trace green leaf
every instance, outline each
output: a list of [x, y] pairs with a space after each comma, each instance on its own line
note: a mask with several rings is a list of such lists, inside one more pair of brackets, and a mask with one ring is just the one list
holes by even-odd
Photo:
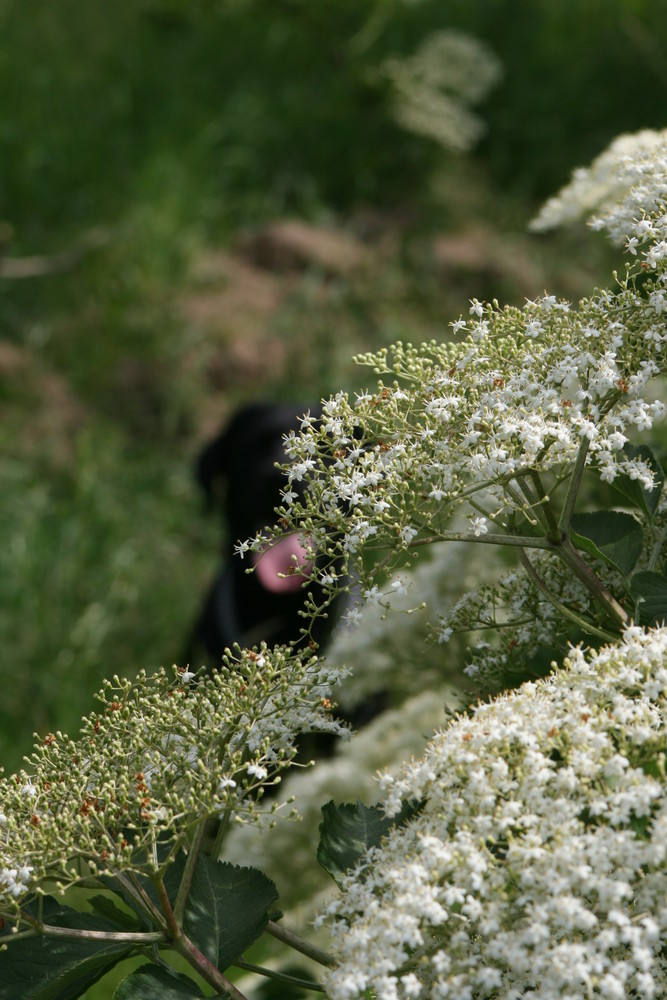
[[634, 517], [627, 513], [605, 510], [589, 513], [573, 514], [571, 526], [571, 540], [576, 547], [604, 560], [617, 568], [625, 575], [630, 573], [641, 553], [643, 542], [643, 533], [640, 525]]
[[336, 805], [332, 800], [322, 807], [322, 821], [319, 828], [320, 840], [317, 852], [317, 860], [337, 883], [341, 878], [365, 853], [368, 849], [379, 845], [382, 839], [392, 828], [402, 825], [418, 812], [421, 807], [414, 803], [407, 803], [396, 817], [388, 818], [380, 806], [366, 807], [359, 799], [356, 804], [349, 803]]
[[667, 581], [663, 575], [649, 571], [641, 571], [633, 575], [630, 585], [630, 591], [636, 602], [636, 609], [635, 618], [640, 625], [651, 626], [667, 621]]
[[121, 909], [114, 901], [110, 895], [98, 894], [88, 899], [88, 903], [99, 916], [106, 918], [116, 924], [119, 929], [130, 931], [141, 931], [141, 925], [137, 917], [136, 913], [130, 913], [125, 909]]
[[[104, 942], [39, 935], [9, 943], [5, 951], [0, 952], [0, 1000], [75, 1000], [117, 963], [130, 955], [135, 946], [126, 942]], [[89, 913], [80, 913], [47, 898], [44, 902], [44, 922], [52, 926], [105, 931], [118, 931], [118, 926], [110, 921]], [[0, 943], [9, 942], [9, 936], [5, 934], [0, 937]]]
[[113, 1000], [198, 1000], [205, 995], [192, 980], [182, 974], [170, 973], [165, 967], [146, 964], [141, 967], [121, 982], [113, 995]]
[[636, 446], [627, 443], [622, 449], [629, 460], [638, 459], [649, 465], [654, 474], [656, 486], [650, 491], [646, 490], [639, 481], [630, 479], [627, 475], [618, 476], [613, 483], [613, 487], [618, 491], [635, 506], [642, 511], [647, 518], [652, 522], [664, 486], [665, 476], [664, 472], [659, 461], [650, 448], [646, 445]]
[[256, 869], [239, 867], [201, 855], [196, 866], [185, 911], [184, 930], [196, 945], [221, 972], [235, 961], [263, 932], [268, 922], [268, 910], [278, 897], [275, 885], [269, 878]]

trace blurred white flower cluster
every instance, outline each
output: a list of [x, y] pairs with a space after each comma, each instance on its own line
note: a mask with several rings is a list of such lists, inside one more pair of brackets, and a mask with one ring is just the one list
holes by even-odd
[[667, 965], [663, 948], [667, 925], [667, 808], [665, 761], [667, 749], [667, 628], [645, 633], [634, 627], [627, 630], [622, 642], [587, 655], [574, 649], [562, 670], [543, 682], [530, 683], [457, 719], [398, 775], [382, 778], [385, 812], [394, 816], [407, 799], [422, 803], [422, 810], [404, 826], [397, 827], [346, 877], [343, 895], [326, 909], [339, 965], [325, 976], [331, 1000], [353, 1000], [370, 988], [380, 1000], [423, 997], [454, 1000], [590, 998], [663, 997], [667, 992]]
[[456, 693], [451, 687], [423, 691], [406, 699], [400, 708], [387, 710], [360, 730], [351, 741], [342, 742], [335, 755], [328, 759], [319, 760], [314, 768], [293, 768], [281, 784], [281, 799], [292, 802], [301, 823], [278, 823], [259, 838], [253, 825], [236, 824], [225, 843], [225, 859], [240, 865], [252, 864], [274, 880], [280, 893], [281, 905], [289, 910], [292, 925], [307, 927], [327, 898], [331, 898], [332, 883], [324, 869], [313, 864], [314, 848], [318, 839], [318, 827], [322, 819], [321, 809], [328, 801], [347, 802], [358, 799], [370, 804], [378, 798], [377, 774], [379, 770], [398, 770], [403, 761], [423, 752], [427, 740], [443, 722], [445, 703], [456, 704]]
[[662, 259], [656, 256], [667, 235], [667, 130], [655, 131], [646, 129], [634, 134], [620, 135], [589, 167], [576, 169], [568, 185], [546, 203], [530, 226], [535, 231], [543, 231], [587, 217], [594, 228], [606, 230], [614, 242], [626, 244], [633, 254], [639, 245], [647, 242], [655, 244], [650, 259]]
[[461, 151], [469, 150], [483, 135], [485, 127], [481, 120], [469, 107], [481, 101], [501, 77], [500, 61], [482, 42], [456, 29], [431, 33], [413, 56], [406, 58], [391, 58], [381, 67], [392, 83], [395, 91], [395, 115], [399, 124], [408, 130], [430, 138], [446, 149]]

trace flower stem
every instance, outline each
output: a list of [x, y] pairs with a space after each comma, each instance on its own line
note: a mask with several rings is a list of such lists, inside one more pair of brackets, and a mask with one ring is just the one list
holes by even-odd
[[[41, 924], [38, 932], [48, 937], [63, 938], [121, 943], [125, 942], [143, 945], [165, 943], [165, 936], [162, 931], [148, 932], [129, 932], [97, 931], [93, 930], [52, 926]], [[12, 936], [12, 941], [16, 939], [19, 935]]]
[[199, 857], [202, 842], [206, 827], [206, 819], [198, 824], [194, 832], [191, 845], [186, 858], [183, 874], [179, 886], [173, 910], [176, 923], [181, 926], [183, 921], [187, 900], [191, 886], [195, 868]]
[[258, 974], [276, 981], [316, 992], [324, 992], [323, 987], [316, 982], [302, 979], [274, 970], [252, 964], [239, 959], [234, 962], [235, 967]]
[[664, 538], [664, 532], [656, 533], [656, 539], [652, 549], [647, 567], [647, 570], [654, 571], [661, 555]]
[[178, 937], [173, 939], [171, 945], [199, 974], [203, 979], [217, 991], [216, 995], [231, 1000], [247, 1000], [246, 996], [231, 983], [206, 957], [183, 932], [179, 932]]
[[561, 512], [559, 520], [559, 527], [564, 533], [569, 533], [569, 528], [581, 481], [586, 462], [590, 441], [584, 436], [581, 441], [571, 477], [569, 481], [565, 500]]
[[164, 920], [161, 913], [144, 890], [139, 884], [132, 874], [126, 874], [119, 871], [115, 871], [114, 876], [134, 902], [137, 912], [142, 912], [149, 917], [151, 921], [159, 926], [164, 927]]
[[570, 540], [566, 538], [556, 551], [559, 556], [575, 573], [579, 579], [603, 608], [622, 626], [628, 625], [630, 616], [603, 584], [574, 547]]
[[443, 531], [436, 535], [411, 541], [408, 547], [413, 548], [418, 546], [432, 544], [443, 541], [459, 541], [510, 546], [522, 548], [536, 548], [554, 550], [554, 543], [546, 538], [527, 536], [519, 536], [496, 533], [483, 534], [478, 536], [471, 532]]
[[[536, 473], [531, 469], [527, 469], [525, 472], [515, 477], [520, 493], [525, 501], [524, 513], [528, 509], [544, 532], [549, 542], [557, 542], [560, 534], [540, 480]], [[537, 495], [532, 492], [526, 480], [528, 476], [535, 482], [536, 478], [541, 490]], [[510, 496], [516, 496], [516, 491], [511, 488], [508, 482], [505, 487]]]
[[196, 946], [187, 936], [176, 921], [163, 880], [159, 877], [154, 877], [153, 881], [166, 921], [169, 942], [172, 948], [185, 958], [206, 982], [217, 990], [219, 995], [230, 1000], [248, 1000], [216, 967]]
[[269, 920], [266, 929], [267, 933], [320, 964], [326, 967], [330, 967], [335, 964], [334, 960], [331, 956], [274, 921]]
[[215, 860], [219, 859], [222, 853], [223, 844], [229, 830], [233, 811], [230, 806], [218, 822], [215, 840], [211, 855]]
[[615, 641], [618, 637], [595, 626], [560, 602], [551, 591], [539, 575], [530, 561], [525, 551], [519, 550], [519, 557], [530, 578], [552, 606], [563, 616], [590, 634], [595, 635], [607, 641]]
[[559, 540], [561, 536], [561, 531], [554, 514], [549, 498], [539, 475], [535, 470], [531, 470], [530, 476], [543, 509], [546, 521], [549, 529], [547, 535], [550, 540], [555, 542]]

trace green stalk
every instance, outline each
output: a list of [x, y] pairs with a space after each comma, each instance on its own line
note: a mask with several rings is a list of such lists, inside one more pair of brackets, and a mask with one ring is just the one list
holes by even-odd
[[234, 966], [241, 969], [255, 973], [276, 981], [316, 992], [324, 992], [323, 986], [313, 981], [306, 980], [260, 966], [255, 965], [241, 960], [235, 960]]
[[647, 569], [654, 572], [661, 554], [664, 538], [664, 533], [661, 532], [656, 535], [655, 530], [654, 532], [655, 542], [651, 552], [648, 564]]
[[155, 906], [150, 898], [132, 875], [127, 875], [119, 871], [115, 871], [114, 876], [123, 887], [129, 896], [131, 896], [138, 912], [143, 912], [151, 921], [159, 926], [164, 927], [164, 920], [159, 910]]
[[616, 641], [618, 636], [598, 628], [557, 600], [535, 569], [524, 551], [520, 549], [519, 557], [530, 578], [553, 607], [562, 615], [588, 633], [611, 642]]
[[159, 877], [154, 877], [152, 881], [158, 895], [165, 919], [170, 946], [182, 956], [199, 974], [204, 980], [216, 990], [220, 996], [234, 1000], [247, 1000], [247, 997], [238, 990], [195, 945], [187, 936], [176, 921], [163, 880]]
[[530, 475], [541, 504], [549, 529], [547, 536], [550, 540], [556, 542], [560, 541], [562, 533], [560, 528], [556, 520], [550, 501], [538, 472], [532, 469]]
[[566, 538], [556, 550], [558, 555], [574, 572], [579, 579], [608, 614], [617, 621], [620, 626], [626, 626], [630, 620], [630, 616], [601, 582], [572, 544], [570, 540]]
[[[41, 925], [38, 931], [46, 937], [80, 939], [95, 941], [143, 944], [165, 943], [165, 936], [162, 931], [148, 932], [120, 932], [102, 931]], [[11, 940], [15, 940], [21, 935], [14, 935]]]
[[199, 857], [202, 842], [205, 832], [206, 820], [199, 823], [194, 832], [192, 842], [186, 858], [183, 874], [179, 886], [174, 906], [174, 917], [177, 924], [182, 926], [188, 896], [191, 886], [195, 868]]
[[583, 437], [581, 441], [572, 474], [569, 482], [565, 500], [561, 512], [559, 520], [559, 527], [561, 531], [568, 535], [572, 516], [577, 498], [586, 461], [589, 445], [589, 438]]
[[212, 964], [184, 933], [180, 932], [178, 937], [172, 940], [171, 945], [199, 974], [203, 979], [217, 991], [215, 995], [232, 1000], [249, 1000], [246, 996]]
[[228, 808], [218, 824], [215, 840], [211, 856], [217, 861], [220, 857], [224, 841], [228, 832], [233, 812], [232, 808]]
[[[528, 506], [528, 508], [549, 541], [553, 542], [559, 540], [560, 534], [551, 509], [547, 510], [544, 505], [545, 494], [542, 488], [542, 496], [532, 493], [529, 486], [525, 481], [526, 477], [536, 475], [531, 469], [515, 477], [521, 493]], [[516, 493], [507, 482], [505, 488], [510, 495], [516, 499]]]
[[310, 958], [316, 962], [326, 967], [332, 967], [335, 963], [334, 958], [318, 948], [282, 926], [274, 921], [269, 920], [266, 928], [266, 932], [288, 946]]
[[387, 4], [381, 4], [375, 8], [371, 15], [358, 31], [347, 43], [347, 48], [354, 58], [365, 53], [381, 35], [391, 16], [391, 11]]
[[489, 533], [477, 536], [470, 532], [443, 531], [436, 535], [414, 540], [409, 543], [409, 548], [445, 541], [462, 541], [476, 543], [501, 545], [525, 548], [534, 548], [554, 550], [554, 543], [547, 538], [524, 536], [517, 536], [495, 533]]

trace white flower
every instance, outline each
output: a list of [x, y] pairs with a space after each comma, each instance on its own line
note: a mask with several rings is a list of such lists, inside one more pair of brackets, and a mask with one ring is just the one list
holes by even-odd
[[179, 680], [184, 683], [188, 683], [195, 678], [196, 674], [187, 667], [183, 669], [180, 669], [174, 665], [174, 668], [177, 674]]
[[357, 608], [350, 608], [344, 613], [343, 619], [348, 627], [353, 627], [359, 624], [363, 618], [361, 611]]
[[268, 772], [266, 768], [258, 764], [253, 763], [247, 767], [247, 771], [248, 775], [256, 778], [261, 781], [265, 779], [268, 775]]
[[409, 525], [403, 526], [400, 531], [400, 536], [403, 541], [406, 545], [409, 545], [411, 541], [415, 538], [419, 531], [413, 527]]
[[380, 602], [382, 594], [379, 588], [374, 585], [373, 587], [364, 591], [364, 602], [372, 606], [377, 606]]
[[487, 521], [486, 517], [480, 516], [476, 516], [471, 518], [470, 519], [471, 529], [474, 535], [477, 537], [488, 533]]

